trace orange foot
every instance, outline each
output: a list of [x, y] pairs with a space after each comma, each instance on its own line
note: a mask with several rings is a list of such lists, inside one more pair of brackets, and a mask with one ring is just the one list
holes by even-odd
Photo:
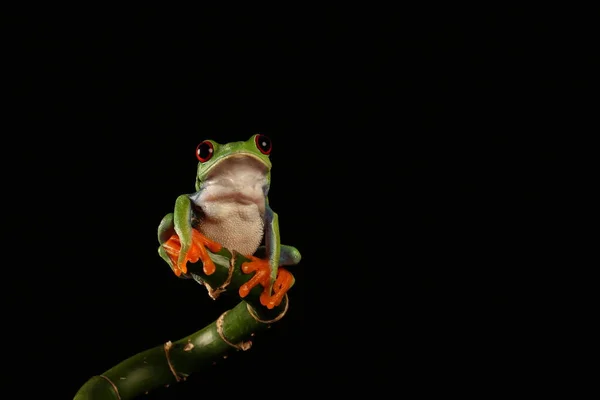
[[220, 251], [222, 247], [220, 244], [209, 239], [203, 235], [196, 229], [192, 229], [192, 241], [191, 245], [182, 261], [179, 263], [179, 256], [181, 248], [181, 244], [177, 234], [173, 234], [163, 245], [163, 247], [167, 253], [172, 263], [174, 272], [176, 276], [187, 273], [187, 261], [194, 263], [201, 259], [203, 266], [203, 270], [206, 275], [210, 275], [215, 272], [215, 267], [214, 263], [208, 254], [206, 248], [214, 253]]
[[272, 294], [270, 288], [270, 265], [268, 260], [250, 256], [251, 261], [243, 263], [241, 267], [244, 273], [256, 272], [253, 277], [239, 288], [239, 294], [243, 299], [256, 285], [260, 284], [264, 287], [260, 297], [261, 304], [271, 309], [280, 304], [285, 294], [294, 283], [294, 277], [289, 271], [283, 268], [279, 267], [277, 277], [272, 289]]

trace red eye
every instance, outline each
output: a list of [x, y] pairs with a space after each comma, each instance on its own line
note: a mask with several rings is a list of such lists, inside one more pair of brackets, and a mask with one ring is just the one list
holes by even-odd
[[261, 152], [262, 153], [266, 155], [270, 154], [272, 149], [272, 145], [271, 141], [267, 136], [260, 134], [259, 134], [255, 136], [255, 142], [257, 147]]
[[214, 151], [213, 144], [209, 141], [203, 141], [198, 145], [196, 149], [196, 153], [197, 159], [201, 162], [205, 162], [211, 159], [213, 155]]

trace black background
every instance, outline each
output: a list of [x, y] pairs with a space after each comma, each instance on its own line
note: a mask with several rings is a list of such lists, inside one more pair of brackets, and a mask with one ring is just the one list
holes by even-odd
[[204, 288], [190, 281], [177, 279], [157, 253], [156, 229], [163, 215], [172, 210], [176, 196], [194, 191], [196, 145], [207, 137], [222, 143], [246, 139], [258, 131], [271, 137], [274, 146], [270, 203], [280, 218], [282, 242], [298, 247], [304, 259], [292, 269], [297, 281], [290, 293], [290, 314], [257, 337], [251, 351], [233, 354], [210, 370], [198, 372], [186, 382], [149, 394], [147, 398], [187, 398], [245, 390], [266, 395], [334, 390], [347, 385], [385, 391], [392, 386], [403, 391], [462, 393], [482, 381], [488, 393], [522, 379], [531, 355], [513, 350], [525, 341], [532, 316], [521, 301], [525, 279], [547, 253], [554, 222], [546, 217], [562, 171], [552, 131], [561, 127], [563, 115], [553, 112], [559, 92], [570, 87], [556, 71], [561, 58], [577, 55], [541, 17], [482, 12], [477, 18], [436, 14], [339, 12], [219, 15], [203, 12], [144, 10], [133, 12], [114, 10], [56, 11], [18, 18], [9, 40], [16, 50], [9, 79], [18, 88], [8, 111], [19, 123], [6, 134], [7, 178], [17, 189], [9, 216], [16, 219], [17, 261], [10, 262], [19, 278], [5, 284], [7, 293], [19, 281], [19, 301], [13, 298], [20, 349], [25, 348], [26, 391], [40, 388], [69, 399], [84, 382], [139, 351], [195, 333], [235, 304], [235, 299], [209, 300]]

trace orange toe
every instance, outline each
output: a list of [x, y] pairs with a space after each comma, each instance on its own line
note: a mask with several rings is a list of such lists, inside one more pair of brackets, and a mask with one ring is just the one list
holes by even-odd
[[179, 276], [183, 273], [187, 273], [187, 262], [195, 263], [200, 259], [203, 264], [203, 270], [206, 275], [210, 275], [214, 272], [216, 268], [207, 251], [207, 247], [212, 253], [220, 251], [223, 247], [218, 243], [207, 238], [195, 229], [192, 229], [192, 243], [186, 254], [181, 262], [179, 262], [179, 257], [181, 249], [181, 244], [178, 235], [174, 234], [162, 245], [167, 253], [172, 263], [174, 273]]
[[287, 292], [294, 282], [294, 277], [290, 272], [283, 268], [279, 268], [276, 280], [271, 288], [271, 281], [270, 264], [268, 260], [251, 257], [251, 261], [242, 264], [242, 271], [247, 274], [255, 272], [251, 279], [239, 288], [239, 295], [243, 298], [256, 286], [260, 284], [263, 288], [260, 298], [261, 304], [271, 309], [279, 305]]
[[241, 267], [242, 271], [247, 274], [254, 272], [253, 277], [239, 288], [239, 295], [244, 298], [251, 290], [259, 284], [264, 288], [268, 288], [270, 281], [270, 266], [269, 261], [254, 257], [251, 257], [251, 261], [243, 263]]
[[267, 291], [263, 291], [260, 298], [261, 304], [265, 306], [270, 309], [274, 308], [280, 304], [288, 290], [290, 289], [294, 282], [294, 278], [292, 274], [287, 270], [283, 268], [279, 268], [277, 278], [273, 287], [273, 292], [270, 296]]

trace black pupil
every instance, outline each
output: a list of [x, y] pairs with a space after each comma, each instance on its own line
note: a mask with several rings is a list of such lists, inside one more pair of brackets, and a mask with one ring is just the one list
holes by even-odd
[[211, 155], [212, 151], [212, 147], [207, 143], [202, 143], [198, 148], [198, 155], [202, 160], [208, 159]]
[[270, 149], [270, 140], [265, 136], [259, 136], [257, 142], [259, 146], [263, 151], [268, 152]]

